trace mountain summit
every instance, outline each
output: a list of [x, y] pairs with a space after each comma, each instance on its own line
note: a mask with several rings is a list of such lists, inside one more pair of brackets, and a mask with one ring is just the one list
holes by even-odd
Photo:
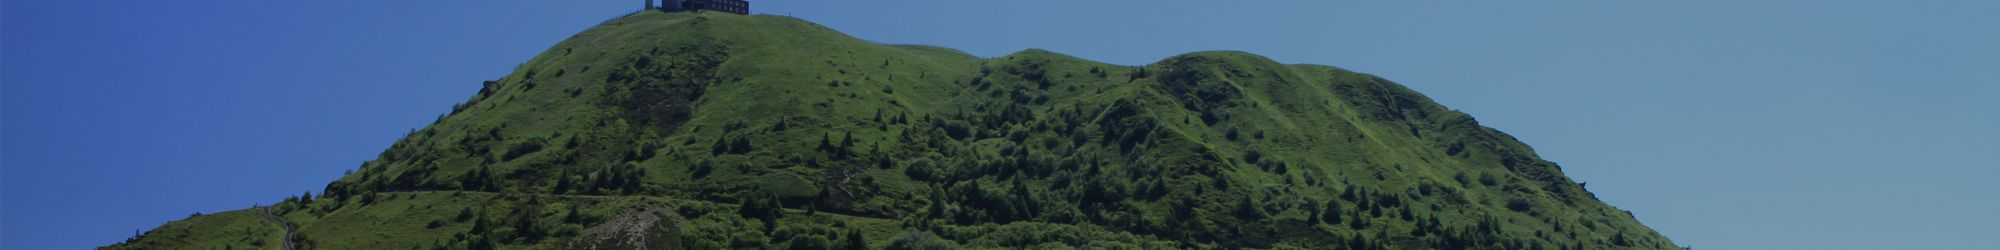
[[1241, 52], [1195, 52], [1138, 67], [1106, 64], [1035, 49], [988, 59], [945, 48], [870, 43], [812, 23], [782, 16], [648, 11], [604, 23], [565, 40], [499, 80], [484, 83], [475, 95], [316, 194], [309, 193], [266, 207], [195, 216], [175, 221], [107, 249], [368, 249], [893, 248], [1088, 248], [1539, 249], [1676, 248], [1673, 243], [1567, 178], [1556, 164], [1539, 158], [1529, 146], [1389, 80], [1328, 66], [1288, 64]]

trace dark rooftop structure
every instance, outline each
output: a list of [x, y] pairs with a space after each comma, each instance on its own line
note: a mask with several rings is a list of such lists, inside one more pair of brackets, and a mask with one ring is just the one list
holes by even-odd
[[[646, 9], [658, 9], [666, 11], [685, 11], [708, 10], [745, 15], [749, 15], [749, 4], [746, 0], [646, 0]], [[655, 1], [659, 1], [659, 5], [655, 5]]]

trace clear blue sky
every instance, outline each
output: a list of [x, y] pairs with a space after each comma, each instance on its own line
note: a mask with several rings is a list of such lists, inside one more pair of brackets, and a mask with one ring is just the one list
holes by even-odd
[[[2000, 217], [2000, 162], [2000, 12], [1993, 1], [1915, 1], [1891, 4], [1850, 1], [1227, 1], [1038, 1], [1055, 7], [1020, 1], [799, 1], [752, 1], [755, 12], [802, 17], [865, 39], [886, 43], [939, 45], [990, 58], [1034, 47], [1112, 63], [1136, 65], [1195, 50], [1244, 50], [1284, 62], [1334, 65], [1395, 80], [1528, 142], [1612, 205], [1634, 211], [1640, 220], [1680, 243], [1702, 249], [1987, 249]], [[476, 92], [480, 81], [494, 79], [570, 34], [639, 7], [639, 1], [512, 1], [6, 0], [0, 7], [0, 249], [73, 249], [104, 245], [189, 214], [239, 209], [320, 188]]]

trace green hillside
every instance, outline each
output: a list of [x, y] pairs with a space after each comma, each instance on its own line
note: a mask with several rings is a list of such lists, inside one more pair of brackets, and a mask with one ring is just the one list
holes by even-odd
[[1523, 143], [1384, 78], [1327, 66], [1288, 64], [1241, 52], [1195, 52], [1140, 66], [1104, 64], [1037, 49], [985, 59], [947, 48], [875, 44], [802, 20], [782, 16], [647, 12], [616, 19], [577, 34], [484, 88], [427, 127], [415, 131], [324, 190], [271, 206], [269, 219], [258, 209], [194, 216], [107, 249], [284, 249], [283, 222], [297, 227], [293, 241], [302, 249], [386, 249], [867, 248], [872, 249], [1011, 248], [1602, 249], [1675, 249], [1675, 245], [1625, 212], [1604, 204]]

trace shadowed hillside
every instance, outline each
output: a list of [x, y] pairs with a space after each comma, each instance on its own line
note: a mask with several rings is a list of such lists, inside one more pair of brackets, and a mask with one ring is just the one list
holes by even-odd
[[[471, 98], [319, 192], [285, 200], [269, 210], [298, 230], [290, 240], [304, 249], [934, 248], [1085, 248], [1538, 249], [1675, 248], [1672, 242], [1598, 199], [1519, 141], [1384, 78], [1327, 66], [1288, 64], [1241, 52], [1195, 52], [1143, 66], [1109, 65], [1036, 49], [988, 59], [941, 47], [876, 45], [806, 21], [781, 16], [643, 12], [583, 31], [480, 89]], [[108, 249], [282, 248], [284, 228], [256, 209], [190, 217]]]

